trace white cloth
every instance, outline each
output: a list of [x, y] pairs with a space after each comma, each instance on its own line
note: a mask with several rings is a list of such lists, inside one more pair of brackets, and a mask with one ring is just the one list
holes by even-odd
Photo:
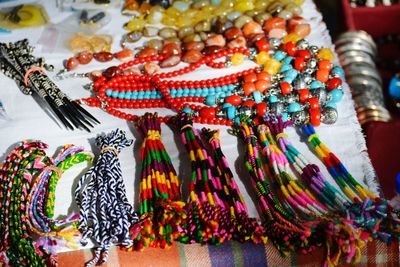
[[[116, 128], [122, 129], [127, 132], [127, 136], [134, 139], [133, 147], [123, 150], [119, 156], [121, 163], [128, 199], [137, 209], [138, 205], [138, 188], [140, 169], [138, 164], [139, 154], [142, 138], [132, 123], [116, 118], [97, 108], [84, 107], [102, 122], [93, 129], [91, 133], [79, 130], [69, 131], [58, 126], [46, 112], [43, 103], [39, 102], [42, 107], [31, 97], [23, 95], [12, 80], [0, 73], [0, 98], [12, 120], [0, 122], [0, 156], [1, 161], [17, 142], [26, 139], [37, 139], [49, 144], [48, 155], [53, 155], [55, 151], [65, 144], [73, 144], [84, 147], [88, 150], [98, 153], [98, 149], [94, 146], [95, 137], [102, 133], [107, 133]], [[316, 129], [321, 139], [343, 162], [356, 179], [363, 184], [367, 184], [372, 191], [377, 192], [379, 187], [375, 180], [375, 174], [367, 154], [365, 142], [360, 126], [356, 118], [353, 104], [348, 86], [344, 84], [344, 98], [338, 106], [339, 118], [335, 125], [322, 125]], [[243, 162], [244, 153], [242, 141], [227, 133], [228, 127], [210, 126], [212, 128], [221, 128], [221, 136], [222, 148], [229, 162], [238, 184], [248, 206], [250, 215], [257, 216], [257, 212], [249, 194], [253, 194]], [[162, 125], [162, 139], [183, 184], [184, 197], [186, 198], [190, 171], [189, 159], [178, 134], [174, 134], [168, 126]], [[65, 214], [72, 210], [78, 211], [73, 200], [73, 193], [78, 177], [82, 172], [82, 166], [75, 166], [59, 180], [56, 192], [56, 215]], [[311, 24], [312, 32], [308, 39], [314, 45], [334, 48], [327, 29], [320, 14], [311, 0], [307, 0], [303, 6], [304, 16]], [[130, 19], [120, 15], [120, 9], [109, 10], [113, 20], [103, 29], [98, 32], [114, 35], [114, 42], [113, 51], [118, 51], [120, 38], [125, 32], [121, 26]], [[333, 181], [323, 164], [312, 152], [293, 126], [287, 132], [291, 141], [309, 160], [317, 164], [329, 180]], [[89, 79], [69, 79], [56, 82], [64, 92], [74, 99], [91, 96], [89, 92], [81, 86], [88, 83]], [[218, 71], [204, 67], [197, 71], [178, 78], [180, 79], [201, 79], [220, 76], [229, 73], [234, 73], [254, 65], [251, 61], [241, 66]], [[5, 35], [0, 35], [0, 42], [15, 41], [24, 38], [28, 38], [32, 45], [36, 44], [42, 34], [43, 28], [16, 30], [11, 34]], [[73, 54], [66, 52], [49, 53], [41, 50], [42, 46], [36, 45], [35, 56], [44, 56], [47, 63], [54, 64], [57, 69], [61, 69], [63, 60], [69, 57]], [[56, 9], [54, 1], [40, 1], [45, 5], [53, 23], [59, 23], [72, 13], [61, 13]], [[76, 72], [82, 72], [98, 69], [103, 69], [107, 64], [100, 64], [93, 61], [87, 66], [79, 66]], [[133, 110], [134, 114], [143, 114], [149, 111], [157, 111], [160, 115], [173, 114], [171, 110], [154, 109], [148, 110]], [[115, 60], [107, 65], [116, 65], [121, 63]], [[199, 129], [206, 125], [195, 125]], [[51, 78], [55, 73], [48, 74]]]

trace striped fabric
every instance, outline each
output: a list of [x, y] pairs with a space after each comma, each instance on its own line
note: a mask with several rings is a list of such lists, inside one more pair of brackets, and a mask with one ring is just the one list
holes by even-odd
[[[126, 267], [137, 266], [144, 267], [148, 266], [177, 267], [219, 267], [242, 266], [256, 267], [261, 266], [278, 266], [282, 267], [291, 266], [321, 266], [324, 259], [325, 251], [321, 248], [308, 255], [299, 255], [293, 254], [289, 257], [283, 258], [271, 244], [265, 246], [248, 243], [241, 244], [236, 242], [227, 242], [218, 247], [197, 244], [185, 245], [176, 242], [171, 249], [167, 250], [148, 248], [141, 252], [124, 252], [114, 247], [110, 250], [110, 257], [107, 263], [102, 266], [117, 267]], [[372, 241], [362, 250], [363, 255], [360, 264], [356, 265], [361, 267], [400, 266], [399, 255], [399, 243], [395, 242], [389, 245], [380, 242]], [[84, 262], [90, 260], [93, 256], [91, 250], [81, 250], [76, 252], [61, 253], [59, 256], [59, 266], [83, 266]], [[340, 266], [353, 266], [355, 265], [343, 264]]]

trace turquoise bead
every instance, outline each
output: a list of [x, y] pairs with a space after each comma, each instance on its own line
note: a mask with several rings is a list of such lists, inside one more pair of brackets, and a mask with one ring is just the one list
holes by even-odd
[[108, 97], [112, 96], [112, 92], [113, 94], [112, 90], [108, 89], [106, 91], [106, 96], [110, 96]]
[[288, 64], [283, 64], [280, 69], [280, 73], [286, 72], [287, 71], [291, 69], [293, 69], [292, 65]]
[[326, 101], [325, 106], [330, 107], [336, 109], [337, 109], [337, 106], [335, 102], [329, 101], [330, 102], [327, 102]]
[[330, 96], [331, 101], [335, 103], [336, 103], [340, 102], [343, 96], [343, 94], [342, 90], [338, 89], [335, 89], [331, 91], [328, 94], [328, 96]]
[[275, 95], [271, 95], [269, 98], [269, 103], [275, 103], [279, 101], [278, 97]]
[[296, 102], [293, 102], [289, 104], [288, 107], [288, 111], [289, 113], [293, 113], [296, 112], [301, 111], [301, 106], [300, 104]]
[[207, 96], [205, 103], [207, 106], [215, 106], [216, 104], [216, 99], [215, 95], [211, 95]]
[[389, 84], [389, 95], [395, 99], [400, 99], [400, 77], [396, 75], [391, 80]]
[[232, 106], [230, 103], [225, 103], [222, 105], [222, 109], [224, 109], [228, 108]]
[[284, 58], [283, 63], [285, 64], [289, 64], [293, 61], [294, 57], [288, 56]]
[[275, 56], [273, 56], [276, 60], [281, 61], [286, 57], [286, 53], [282, 51], [278, 50], [274, 55]]
[[234, 122], [235, 124], [239, 125], [240, 123], [240, 118], [239, 117], [235, 117]]
[[288, 120], [288, 113], [287, 112], [283, 112], [281, 113], [283, 122], [287, 122]]
[[182, 110], [182, 112], [189, 114], [193, 113], [192, 112], [192, 110], [188, 107], [184, 107]]
[[117, 98], [119, 94], [119, 92], [114, 92], [116, 91], [112, 92], [112, 96], [113, 98]]
[[121, 92], [118, 94], [118, 98], [122, 99], [125, 98], [125, 92]]
[[256, 103], [261, 103], [262, 101], [262, 96], [260, 92], [258, 91], [256, 91], [252, 93], [254, 100]]
[[345, 79], [344, 75], [345, 75], [343, 68], [339, 67], [340, 66], [335, 66], [332, 70], [332, 72], [331, 70], [332, 75], [337, 75], [343, 80]]
[[312, 83], [311, 81], [310, 88], [312, 90], [319, 88], [324, 88], [325, 86], [323, 85], [325, 84], [320, 81], [316, 80], [315, 79]]
[[226, 114], [228, 119], [231, 120], [235, 118], [236, 114], [236, 109], [235, 107], [231, 105], [230, 107], [226, 108]]
[[128, 91], [127, 93], [126, 91], [125, 98], [128, 99], [132, 99], [132, 92]]
[[292, 83], [295, 78], [297, 77], [298, 73], [298, 71], [294, 69], [291, 69], [287, 70], [284, 74], [286, 79], [288, 79], [291, 81], [288, 83]]

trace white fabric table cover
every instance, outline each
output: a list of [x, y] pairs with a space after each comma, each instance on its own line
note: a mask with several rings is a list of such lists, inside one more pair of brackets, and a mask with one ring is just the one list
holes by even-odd
[[[102, 122], [89, 133], [81, 130], [70, 131], [60, 127], [46, 112], [44, 103], [39, 101], [42, 109], [32, 97], [23, 95], [12, 80], [0, 73], [0, 97], [10, 118], [9, 121], [0, 120], [0, 157], [2, 161], [17, 142], [27, 139], [34, 139], [43, 141], [49, 145], [48, 155], [53, 155], [63, 144], [75, 144], [95, 153], [99, 153], [98, 148], [94, 146], [95, 137], [103, 133], [107, 133], [117, 128], [124, 130], [129, 138], [135, 139], [133, 147], [125, 149], [119, 155], [128, 198], [131, 203], [138, 208], [138, 187], [140, 171], [139, 158], [140, 148], [143, 140], [133, 124], [112, 116], [98, 108], [85, 107], [93, 115]], [[375, 174], [366, 151], [365, 140], [356, 116], [348, 85], [344, 84], [344, 98], [338, 106], [339, 120], [333, 125], [322, 125], [316, 129], [321, 139], [342, 161], [355, 178], [374, 192], [378, 192], [379, 188], [375, 178]], [[250, 183], [245, 182], [248, 178], [243, 161], [244, 155], [244, 147], [241, 140], [227, 133], [228, 127], [218, 126], [208, 126], [212, 128], [221, 128], [220, 134], [223, 151], [227, 158], [248, 207], [251, 216], [258, 216], [250, 196], [252, 192]], [[45, 57], [47, 63], [53, 64], [57, 70], [61, 69], [63, 60], [73, 55], [68, 50], [57, 48], [53, 51], [48, 50], [54, 43], [43, 46], [36, 44], [42, 35], [44, 27], [32, 29], [16, 30], [9, 34], [0, 34], [0, 42], [8, 42], [28, 38], [32, 45], [36, 46], [35, 55]], [[178, 134], [173, 132], [169, 127], [163, 124], [162, 129], [162, 139], [181, 180], [184, 198], [187, 199], [187, 192], [190, 170], [189, 158]], [[58, 184], [56, 191], [56, 215], [65, 214], [71, 211], [78, 211], [73, 198], [73, 193], [79, 176], [83, 174], [83, 165], [78, 165], [67, 171]], [[306, 0], [303, 6], [303, 16], [310, 22], [312, 30], [311, 34], [307, 39], [313, 44], [334, 49], [329, 33], [314, 3], [310, 0]], [[119, 51], [119, 44], [122, 34], [126, 33], [122, 26], [129, 18], [120, 15], [120, 8], [109, 10], [113, 20], [97, 33], [104, 33], [114, 36], [113, 51]], [[298, 149], [310, 160], [319, 166], [328, 179], [332, 179], [321, 161], [312, 153], [298, 129], [291, 127], [287, 131], [289, 138]], [[56, 82], [63, 91], [74, 99], [90, 96], [91, 93], [81, 86], [90, 82], [86, 79], [68, 79]], [[219, 71], [204, 67], [195, 72], [178, 78], [198, 80], [237, 72], [255, 65], [251, 61], [241, 66]], [[38, 1], [45, 6], [51, 18], [51, 23], [57, 23], [69, 16], [72, 12], [60, 12], [55, 5], [55, 1], [43, 1]], [[83, 72], [120, 64], [116, 59], [109, 63], [98, 63], [93, 61], [87, 66], [79, 66], [76, 72]], [[141, 114], [157, 111], [160, 115], [175, 114], [171, 111], [163, 109], [130, 110], [132, 114]], [[195, 124], [196, 128], [200, 129], [206, 125]], [[54, 77], [56, 70], [48, 76]]]

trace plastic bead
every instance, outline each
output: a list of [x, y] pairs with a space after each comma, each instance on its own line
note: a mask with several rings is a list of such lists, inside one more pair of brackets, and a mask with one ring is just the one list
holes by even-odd
[[310, 95], [310, 93], [308, 89], [301, 89], [298, 91], [299, 95], [299, 99], [302, 104], [303, 104], [309, 99]]
[[243, 85], [243, 89], [245, 96], [248, 96], [256, 90], [254, 83], [244, 83]]
[[288, 82], [281, 82], [280, 85], [281, 91], [283, 95], [286, 95], [291, 93], [292, 91], [292, 87], [290, 83]]
[[229, 106], [231, 107], [227, 107], [225, 112], [226, 112], [227, 117], [229, 120], [233, 120], [235, 118], [236, 114], [236, 108], [233, 106]]
[[330, 79], [328, 83], [327, 84], [328, 89], [331, 90], [338, 88], [342, 84], [342, 80], [339, 78], [335, 77], [331, 79]]
[[296, 54], [296, 56], [301, 57], [306, 60], [310, 59], [311, 58], [311, 54], [308, 50], [304, 49], [300, 50], [298, 50]]
[[257, 54], [256, 59], [256, 63], [261, 66], [262, 65], [266, 65], [267, 62], [270, 58], [269, 53], [265, 51], [261, 51], [261, 52]]
[[295, 102], [293, 102], [289, 104], [288, 107], [288, 112], [291, 113], [292, 113], [296, 112], [301, 111], [301, 107], [299, 103]]
[[259, 40], [255, 42], [255, 46], [257, 47], [258, 51], [269, 51], [269, 46], [270, 48], [268, 41], [266, 39], [262, 39], [260, 40]]
[[288, 55], [293, 57], [294, 56], [295, 56], [297, 51], [296, 44], [295, 42], [289, 41], [285, 43], [285, 47], [284, 45], [286, 51]]
[[332, 61], [334, 57], [334, 55], [331, 49], [329, 48], [322, 48], [318, 51], [317, 58], [319, 59], [323, 59], [327, 60]]
[[247, 83], [252, 83], [256, 82], [258, 78], [256, 74], [254, 73], [249, 73], [251, 74], [246, 74], [248, 75], [244, 76], [244, 82]]
[[270, 84], [268, 81], [264, 80], [259, 80], [255, 83], [255, 87], [257, 91], [263, 94], [268, 88], [269, 88]]
[[244, 54], [240, 53], [236, 53], [232, 55], [231, 60], [232, 64], [235, 66], [241, 65], [244, 61], [246, 57]]
[[268, 60], [265, 65], [264, 71], [272, 75], [275, 75], [280, 72], [279, 71], [282, 65], [282, 63], [277, 60], [273, 58], [269, 60]]
[[338, 89], [335, 89], [331, 91], [328, 94], [328, 96], [333, 103], [337, 103], [340, 102], [343, 96], [343, 94], [342, 90]]
[[270, 99], [268, 100], [270, 104], [279, 102], [279, 100], [277, 96], [276, 95], [272, 95], [268, 98]]
[[203, 118], [211, 119], [215, 118], [215, 108], [211, 107], [204, 107], [200, 109], [200, 117]]
[[310, 112], [310, 121], [313, 126], [319, 126], [321, 122], [321, 114], [319, 109], [311, 109]]
[[318, 63], [318, 68], [321, 69], [329, 70], [329, 72], [332, 68], [332, 63], [328, 60], [320, 60]]
[[242, 102], [242, 98], [240, 96], [236, 95], [232, 95], [225, 98], [225, 103], [229, 103], [230, 104], [233, 106], [237, 106], [241, 104]]
[[215, 106], [216, 104], [216, 96], [214, 95], [211, 95], [207, 96], [205, 103], [208, 106]]
[[259, 91], [255, 91], [252, 93], [254, 101], [257, 103], [261, 103], [262, 101], [262, 96], [260, 92]]
[[294, 66], [296, 70], [301, 71], [303, 70], [306, 64], [305, 65], [305, 61], [304, 58], [300, 57], [296, 57], [294, 61]]
[[308, 99], [309, 105], [310, 110], [316, 109], [318, 110], [320, 109], [320, 105], [318, 99], [314, 97], [312, 97]]
[[256, 105], [256, 102], [252, 100], [248, 100], [244, 102], [243, 102], [242, 106], [247, 106], [247, 107], [251, 108]]
[[286, 53], [280, 50], [279, 50], [274, 54], [273, 58], [279, 61], [281, 61], [286, 57]]
[[316, 73], [316, 79], [323, 83], [327, 82], [329, 78], [329, 70], [323, 69], [319, 69]]
[[322, 84], [322, 82], [318, 80], [314, 80], [310, 85], [310, 89], [313, 90], [319, 88], [324, 88], [325, 86], [323, 82]]
[[263, 102], [260, 103], [259, 102], [256, 106], [257, 114], [257, 116], [261, 117], [266, 113], [268, 108], [267, 103]]

